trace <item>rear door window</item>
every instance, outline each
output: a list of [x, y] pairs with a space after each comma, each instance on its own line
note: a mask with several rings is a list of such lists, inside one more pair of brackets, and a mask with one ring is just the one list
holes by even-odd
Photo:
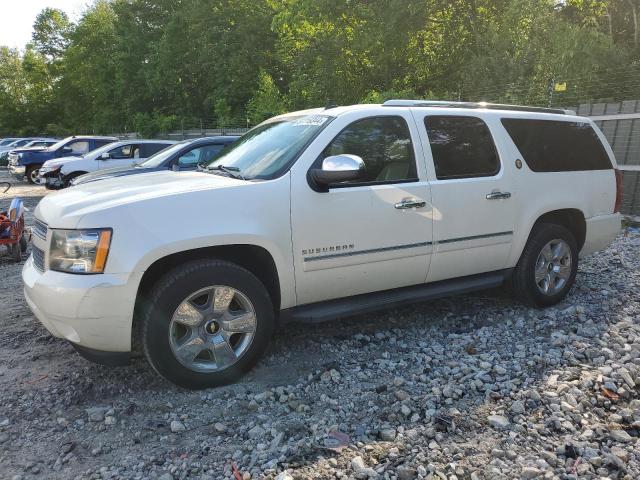
[[134, 149], [139, 148], [135, 145], [128, 144], [126, 145], [122, 145], [115, 148], [109, 151], [110, 158], [115, 159], [123, 159], [132, 158]]
[[482, 119], [476, 117], [456, 116], [426, 116], [424, 121], [432, 153], [437, 179], [442, 180], [494, 176], [500, 171], [500, 164], [498, 154], [488, 126]]
[[507, 118], [502, 118], [502, 123], [528, 166], [533, 172], [555, 172], [611, 169], [612, 165], [605, 149], [597, 135], [590, 124], [586, 122], [576, 122]]

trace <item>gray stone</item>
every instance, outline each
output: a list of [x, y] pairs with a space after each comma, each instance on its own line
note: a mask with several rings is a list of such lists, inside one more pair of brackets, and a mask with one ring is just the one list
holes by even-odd
[[509, 427], [510, 425], [510, 421], [505, 417], [501, 415], [489, 415], [487, 418], [488, 422], [493, 428], [500, 429], [505, 429]]
[[610, 437], [614, 440], [620, 442], [625, 442], [623, 443], [635, 441], [634, 440], [634, 439], [629, 433], [624, 430], [616, 429], [618, 430], [612, 430], [610, 433]]
[[170, 428], [173, 433], [177, 433], [185, 431], [186, 429], [185, 425], [181, 422], [177, 420], [173, 420], [170, 425]]

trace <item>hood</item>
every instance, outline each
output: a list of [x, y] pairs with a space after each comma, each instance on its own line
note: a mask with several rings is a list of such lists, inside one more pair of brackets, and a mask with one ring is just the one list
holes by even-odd
[[68, 157], [62, 157], [48, 160], [44, 162], [43, 167], [54, 167], [60, 165], [66, 165], [83, 160], [85, 158], [81, 156], [70, 156]]
[[148, 173], [167, 170], [167, 167], [157, 167], [153, 168], [133, 167], [126, 166], [124, 167], [118, 167], [107, 169], [103, 169], [88, 173], [80, 176], [75, 179], [73, 185], [78, 185], [99, 180], [102, 180], [110, 178]]
[[47, 159], [51, 159], [55, 154], [55, 152], [50, 150], [47, 148], [40, 149], [35, 150], [29, 149], [15, 150], [22, 153], [22, 159], [37, 160], [41, 161], [43, 164]]
[[15, 148], [9, 151], [19, 153], [27, 152], [40, 151], [47, 149], [49, 147], [41, 146], [34, 146], [36, 147], [19, 148]]
[[157, 198], [185, 195], [191, 192], [225, 188], [244, 185], [248, 182], [214, 174], [194, 172], [175, 172], [164, 170], [140, 175], [108, 178], [99, 182], [90, 182], [51, 193], [42, 199], [36, 208], [35, 216], [55, 228], [76, 228], [82, 216], [105, 210], [141, 202], [150, 202]]

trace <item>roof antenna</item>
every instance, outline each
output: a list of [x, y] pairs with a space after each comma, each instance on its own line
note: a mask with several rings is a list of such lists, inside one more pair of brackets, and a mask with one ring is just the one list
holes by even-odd
[[327, 100], [324, 108], [325, 110], [335, 108], [339, 106], [330, 100]]

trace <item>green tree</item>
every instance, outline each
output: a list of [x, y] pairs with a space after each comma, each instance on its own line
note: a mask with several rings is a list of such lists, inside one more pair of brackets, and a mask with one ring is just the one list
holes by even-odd
[[255, 93], [249, 101], [247, 105], [247, 117], [251, 124], [255, 125], [263, 121], [268, 118], [285, 112], [287, 108], [285, 98], [281, 93], [270, 75], [264, 71], [260, 71], [257, 88]]
[[47, 7], [38, 14], [33, 25], [32, 42], [35, 49], [50, 61], [58, 59], [61, 57], [68, 44], [68, 37], [72, 27], [71, 23], [66, 13], [61, 10]]

